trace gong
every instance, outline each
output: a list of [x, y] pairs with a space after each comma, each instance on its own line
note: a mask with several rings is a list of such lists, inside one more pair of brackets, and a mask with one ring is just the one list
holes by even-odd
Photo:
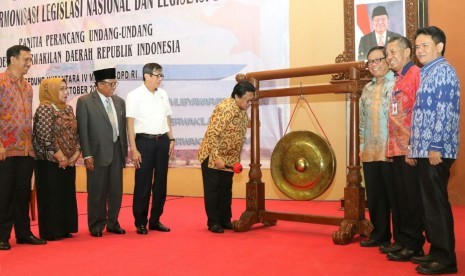
[[330, 185], [334, 177], [336, 166], [335, 156], [331, 147], [327, 141], [315, 133], [308, 131], [293, 131], [281, 138], [274, 149], [271, 158], [271, 173], [275, 184], [281, 192], [290, 198], [297, 200], [311, 200], [321, 195]]

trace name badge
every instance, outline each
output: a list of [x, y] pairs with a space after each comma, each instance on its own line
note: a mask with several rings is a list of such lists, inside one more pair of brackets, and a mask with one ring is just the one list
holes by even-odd
[[395, 103], [392, 103], [392, 115], [397, 115], [398, 113], [398, 109], [397, 102], [393, 102]]

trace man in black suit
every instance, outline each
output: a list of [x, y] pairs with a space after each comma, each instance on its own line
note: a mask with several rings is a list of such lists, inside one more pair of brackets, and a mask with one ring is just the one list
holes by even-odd
[[125, 230], [121, 228], [118, 219], [122, 198], [122, 174], [127, 154], [126, 113], [124, 100], [113, 93], [118, 85], [116, 78], [116, 70], [112, 68], [93, 71], [95, 77], [96, 91], [79, 98], [77, 103], [76, 114], [82, 152], [87, 172], [88, 212], [88, 226], [92, 237], [101, 237], [103, 229], [107, 226], [107, 232], [118, 234], [125, 234]]
[[369, 34], [365, 35], [360, 39], [358, 55], [358, 60], [366, 60], [368, 51], [374, 47], [379, 46], [385, 46], [391, 38], [401, 36], [400, 34], [393, 32], [387, 30], [389, 25], [389, 19], [388, 14], [384, 6], [378, 6], [373, 9], [372, 18], [372, 26], [374, 31], [370, 32]]

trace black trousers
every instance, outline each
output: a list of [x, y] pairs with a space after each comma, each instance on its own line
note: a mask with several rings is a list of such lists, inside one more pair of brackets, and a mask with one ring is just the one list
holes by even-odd
[[4, 160], [0, 162], [0, 241], [9, 241], [11, 231], [14, 224], [16, 238], [25, 238], [32, 234], [30, 230], [29, 205], [31, 190], [31, 182], [34, 165], [34, 159], [28, 156], [26, 157], [8, 157]]
[[208, 156], [202, 163], [201, 165], [203, 181], [205, 210], [207, 215], [207, 223], [208, 227], [212, 227], [214, 225], [223, 225], [230, 222], [232, 215], [231, 207], [232, 199], [232, 194], [233, 172], [208, 168]]
[[[377, 162], [363, 162], [363, 168], [369, 215], [374, 228], [370, 235], [370, 239], [380, 242], [390, 242], [392, 235], [395, 241], [398, 239], [399, 227], [397, 210], [395, 207], [394, 193], [393, 186], [394, 178], [392, 162], [377, 161]], [[392, 233], [391, 230], [391, 212], [392, 214]]]
[[70, 233], [76, 233], [78, 230], [78, 218], [75, 181], [76, 173], [76, 169], [74, 166], [63, 169], [59, 168], [58, 163], [45, 160], [36, 160], [36, 167], [35, 174], [37, 190], [38, 217], [39, 225], [39, 233], [41, 238], [48, 239], [60, 238]]
[[399, 237], [396, 241], [401, 245], [407, 249], [417, 251], [423, 248], [425, 242], [425, 238], [423, 235], [424, 230], [423, 215], [423, 206], [421, 198], [420, 185], [418, 171], [418, 166], [411, 166], [405, 162], [405, 156], [396, 156], [393, 158], [394, 176], [394, 194], [396, 202], [396, 209], [398, 210], [399, 218]]
[[118, 220], [120, 210], [122, 201], [122, 196], [123, 184], [122, 177], [124, 160], [120, 142], [116, 141], [113, 146], [113, 158], [112, 163], [108, 166], [95, 166], [94, 171], [87, 170], [87, 186], [88, 196], [87, 200], [88, 212], [88, 225], [89, 231], [94, 232], [101, 231], [106, 227], [114, 229], [120, 227]]
[[[161, 139], [155, 139], [136, 136], [136, 146], [142, 157], [140, 168], [135, 170], [135, 181], [133, 201], [133, 213], [136, 226], [145, 225], [156, 225], [159, 221], [164, 209], [164, 205], [166, 200], [167, 188], [167, 179], [169, 159], [169, 147], [170, 141], [166, 135]], [[152, 194], [152, 204], [150, 212], [150, 220], [147, 219], [151, 192]]]
[[416, 161], [419, 168], [421, 192], [424, 209], [424, 218], [426, 234], [431, 245], [429, 253], [435, 261], [445, 265], [456, 265], [454, 222], [451, 206], [448, 199], [448, 192], [447, 187], [450, 174], [450, 169], [455, 159], [443, 159], [443, 162], [438, 165], [431, 165], [428, 158], [421, 158]]

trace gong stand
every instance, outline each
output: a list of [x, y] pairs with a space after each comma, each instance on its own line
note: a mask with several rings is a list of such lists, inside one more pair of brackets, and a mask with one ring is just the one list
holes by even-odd
[[[357, 233], [368, 237], [373, 228], [372, 223], [365, 218], [365, 190], [361, 185], [361, 178], [359, 152], [359, 100], [362, 89], [366, 82], [360, 79], [360, 72], [365, 70], [365, 62], [344, 62], [335, 64], [288, 69], [254, 72], [246, 74], [239, 74], [235, 77], [237, 81], [245, 79], [251, 82], [257, 88], [251, 111], [251, 161], [249, 175], [249, 180], [246, 185], [246, 209], [238, 220], [233, 221], [234, 230], [239, 232], [248, 231], [254, 224], [259, 223], [269, 226], [275, 225], [280, 220], [331, 225], [339, 226], [339, 230], [334, 232], [332, 236], [334, 244], [348, 244]], [[331, 93], [350, 93], [350, 124], [349, 161], [346, 186], [344, 190], [344, 197], [345, 205], [343, 218], [336, 217], [266, 211], [265, 206], [265, 191], [264, 184], [261, 179], [262, 175], [260, 160], [260, 134], [259, 99], [275, 97], [326, 94]], [[260, 81], [300, 77], [324, 75], [329, 74], [348, 75], [348, 79], [334, 81], [330, 83], [277, 89], [260, 90]], [[339, 78], [333, 75], [333, 80]]]

